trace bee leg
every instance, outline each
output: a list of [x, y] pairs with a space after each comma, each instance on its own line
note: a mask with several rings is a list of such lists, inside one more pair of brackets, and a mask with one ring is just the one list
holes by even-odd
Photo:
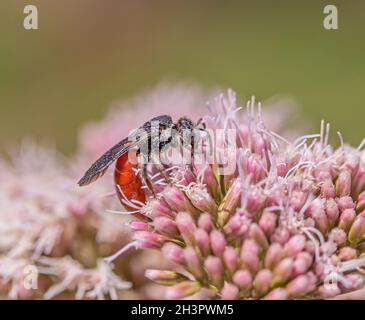
[[194, 170], [194, 153], [195, 149], [194, 146], [194, 142], [192, 139], [191, 143], [190, 156], [190, 161], [188, 165], [188, 169], [192, 172], [194, 176], [196, 176]]
[[148, 174], [148, 172], [147, 168], [148, 164], [146, 163], [141, 165], [141, 178], [143, 182], [148, 188], [149, 190], [152, 194], [154, 196], [156, 195], [154, 190], [152, 182]]
[[171, 179], [169, 175], [167, 173], [165, 169], [166, 169], [162, 164], [158, 164], [160, 165], [157, 165], [157, 168], [160, 173], [163, 177], [165, 179], [166, 183], [171, 184]]
[[144, 185], [147, 186], [148, 190], [152, 193], [153, 196], [155, 196], [155, 193], [152, 182], [149, 176], [148, 171], [148, 164], [149, 156], [142, 155], [140, 150], [137, 151], [138, 161], [138, 167], [141, 169], [140, 174], [141, 179]]
[[159, 158], [155, 156], [152, 156], [153, 163], [154, 165], [157, 169], [166, 182], [166, 183], [170, 184], [171, 182], [170, 176], [168, 175], [166, 171], [166, 167], [162, 164]]

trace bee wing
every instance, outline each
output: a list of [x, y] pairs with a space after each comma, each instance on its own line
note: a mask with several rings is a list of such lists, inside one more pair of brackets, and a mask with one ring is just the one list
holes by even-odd
[[104, 154], [87, 170], [82, 178], [78, 182], [79, 186], [84, 186], [89, 184], [95, 181], [99, 178], [103, 176], [110, 165], [118, 158], [129, 151], [132, 148], [138, 145], [142, 140], [136, 141], [129, 141], [128, 138], [125, 138], [109, 150]]
[[92, 183], [100, 177], [104, 175], [109, 166], [118, 158], [129, 151], [132, 148], [148, 141], [151, 137], [151, 123], [154, 121], [158, 122], [159, 128], [171, 126], [172, 122], [171, 116], [163, 115], [154, 118], [146, 123], [131, 135], [136, 138], [135, 141], [130, 141], [127, 137], [114, 146], [97, 160], [86, 172], [83, 176], [78, 183], [81, 187], [82, 186]]

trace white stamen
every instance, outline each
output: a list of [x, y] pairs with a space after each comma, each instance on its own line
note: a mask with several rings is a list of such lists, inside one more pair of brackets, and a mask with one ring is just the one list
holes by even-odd
[[315, 247], [315, 258], [318, 263], [320, 261], [320, 257], [319, 246], [317, 241], [313, 235], [306, 229], [308, 228], [302, 228], [302, 230], [305, 234], [313, 243]]
[[283, 142], [289, 145], [290, 145], [290, 142], [286, 139], [280, 135], [272, 131], [268, 131], [269, 133], [277, 138]]
[[337, 134], [339, 138], [340, 142], [341, 149], [343, 150], [344, 148], [344, 142], [342, 134], [338, 131]]
[[109, 264], [111, 263], [121, 255], [125, 252], [132, 248], [138, 249], [137, 242], [135, 241], [132, 242], [126, 245], [117, 251], [117, 252], [110, 256], [106, 258], [104, 258], [104, 261]]
[[324, 120], [321, 120], [320, 135], [320, 144], [323, 148], [324, 134]]
[[314, 138], [316, 138], [320, 137], [320, 134], [311, 134], [309, 135], [304, 135], [295, 140], [294, 145], [298, 145], [296, 144], [298, 143], [304, 139], [306, 140]]
[[330, 130], [330, 123], [327, 123], [326, 128], [326, 133], [324, 143], [327, 147], [328, 143]]
[[111, 213], [121, 215], [130, 215], [140, 212], [140, 210], [130, 211], [121, 211], [106, 209], [108, 210], [104, 210], [108, 213]]
[[360, 144], [357, 149], [357, 151], [360, 151], [364, 148], [365, 144], [365, 137]]
[[355, 270], [358, 268], [365, 267], [365, 258], [361, 258], [359, 259], [355, 259], [347, 261], [341, 263], [340, 268], [339, 268], [341, 272], [343, 272]]
[[141, 205], [141, 207], [145, 206], [146, 204], [142, 202], [135, 199], [132, 199], [131, 202], [133, 202], [133, 203]]
[[140, 207], [139, 207], [132, 203], [126, 196], [119, 185], [117, 185], [118, 191], [119, 189], [121, 196], [122, 194], [123, 199], [121, 199], [121, 202], [130, 207], [134, 209], [140, 210], [142, 208]]
[[284, 179], [286, 179], [293, 173], [301, 167], [307, 167], [313, 165], [313, 162], [309, 161], [304, 161], [302, 162], [301, 162], [296, 165], [289, 170], [285, 176]]

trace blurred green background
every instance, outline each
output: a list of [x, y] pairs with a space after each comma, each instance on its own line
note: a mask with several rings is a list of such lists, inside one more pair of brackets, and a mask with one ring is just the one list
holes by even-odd
[[[323, 118], [341, 130], [346, 140], [358, 144], [364, 135], [365, 47], [365, 0], [329, 1], [186, 1], [61, 0], [31, 0], [25, 1], [1, 0], [0, 7], [0, 143], [2, 147], [29, 134], [54, 140], [62, 152], [71, 153], [75, 148], [78, 129], [83, 122], [101, 118], [111, 103], [118, 99], [131, 96], [169, 77], [185, 80], [194, 80], [208, 86], [233, 87], [243, 98], [254, 94], [260, 101], [274, 94], [288, 95], [300, 103], [303, 115], [316, 122]], [[339, 30], [326, 31], [323, 27], [323, 9], [326, 4], [337, 4], [339, 16]], [[26, 4], [35, 4], [39, 11], [39, 30], [26, 31], [23, 27], [23, 9]]]

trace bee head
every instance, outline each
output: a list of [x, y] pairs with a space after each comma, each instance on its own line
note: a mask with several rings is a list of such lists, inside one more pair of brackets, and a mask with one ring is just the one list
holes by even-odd
[[193, 145], [197, 143], [198, 143], [201, 138], [199, 132], [202, 131], [206, 131], [206, 128], [204, 123], [201, 118], [197, 123], [196, 123], [191, 120], [190, 119], [185, 117], [181, 117], [177, 122], [176, 125], [176, 129], [180, 136], [180, 138], [183, 144], [188, 145]]
[[181, 117], [177, 122], [176, 126], [179, 133], [183, 132], [184, 130], [188, 131], [188, 130], [192, 131], [195, 127], [195, 123], [191, 120], [185, 117]]
[[176, 129], [180, 137], [182, 143], [190, 145], [191, 143], [193, 132], [194, 129], [196, 125], [195, 124], [193, 121], [185, 117], [182, 117], [177, 121], [176, 125]]

